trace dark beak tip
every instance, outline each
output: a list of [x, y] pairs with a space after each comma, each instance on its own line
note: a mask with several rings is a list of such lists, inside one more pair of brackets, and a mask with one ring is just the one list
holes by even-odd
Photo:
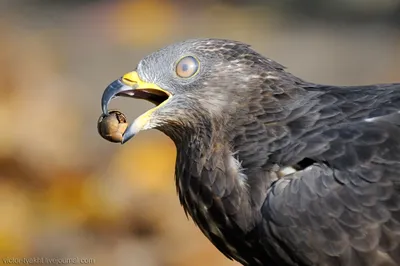
[[117, 79], [107, 86], [107, 87], [104, 91], [101, 100], [101, 105], [102, 111], [104, 115], [108, 115], [108, 107], [109, 103], [117, 94], [125, 89], [126, 89], [126, 85], [121, 82], [120, 79]]
[[133, 90], [137, 88], [137, 84], [132, 86], [129, 86], [124, 83], [123, 83], [121, 79], [117, 79], [107, 86], [107, 87], [104, 91], [101, 100], [101, 104], [102, 110], [104, 115], [108, 115], [108, 106], [110, 102], [113, 98], [117, 97], [118, 93], [126, 91]]
[[103, 105], [102, 108], [102, 112], [104, 116], [108, 116], [109, 114], [107, 105]]

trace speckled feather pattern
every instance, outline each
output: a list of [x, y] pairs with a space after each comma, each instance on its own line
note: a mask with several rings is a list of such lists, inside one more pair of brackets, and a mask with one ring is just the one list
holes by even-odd
[[[174, 94], [170, 103], [155, 112], [153, 125], [170, 136], [177, 146], [176, 181], [180, 201], [186, 212], [215, 246], [229, 258], [234, 259], [245, 265], [393, 266], [400, 265], [400, 122], [400, 84], [393, 84], [347, 87], [328, 86], [309, 83], [288, 73], [283, 66], [257, 53], [247, 45], [229, 40], [202, 39], [188, 41], [171, 45], [143, 59], [136, 69], [143, 80], [154, 83]], [[184, 55], [193, 55], [200, 60], [200, 72], [193, 79], [179, 80], [172, 74], [175, 62]], [[299, 164], [305, 160], [312, 162], [296, 172], [279, 178], [277, 173], [280, 168]], [[240, 170], [232, 161], [240, 161]]]

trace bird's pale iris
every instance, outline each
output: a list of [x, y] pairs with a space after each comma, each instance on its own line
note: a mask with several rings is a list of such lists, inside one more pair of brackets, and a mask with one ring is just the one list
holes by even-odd
[[197, 59], [192, 56], [187, 56], [179, 60], [176, 66], [176, 73], [179, 77], [183, 78], [187, 78], [191, 77], [196, 74], [199, 68], [199, 63]]

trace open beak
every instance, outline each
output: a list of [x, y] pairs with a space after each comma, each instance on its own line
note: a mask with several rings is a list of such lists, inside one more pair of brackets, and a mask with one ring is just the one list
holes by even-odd
[[144, 99], [153, 103], [157, 106], [149, 110], [140, 116], [131, 124], [128, 127], [123, 134], [121, 143], [123, 144], [136, 135], [140, 131], [146, 127], [150, 121], [151, 116], [153, 112], [165, 104], [171, 96], [171, 94], [153, 83], [148, 83], [141, 80], [136, 71], [134, 71], [124, 75], [123, 77], [113, 82], [107, 87], [103, 93], [101, 101], [102, 110], [104, 115], [108, 115], [108, 104], [113, 98], [120, 97], [128, 97], [140, 99]]

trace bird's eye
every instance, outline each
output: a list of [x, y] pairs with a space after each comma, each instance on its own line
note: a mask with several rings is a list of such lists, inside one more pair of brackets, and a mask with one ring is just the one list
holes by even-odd
[[184, 78], [188, 78], [196, 74], [199, 68], [199, 63], [197, 59], [191, 56], [188, 56], [183, 58], [177, 63], [176, 70], [176, 74], [180, 77]]

